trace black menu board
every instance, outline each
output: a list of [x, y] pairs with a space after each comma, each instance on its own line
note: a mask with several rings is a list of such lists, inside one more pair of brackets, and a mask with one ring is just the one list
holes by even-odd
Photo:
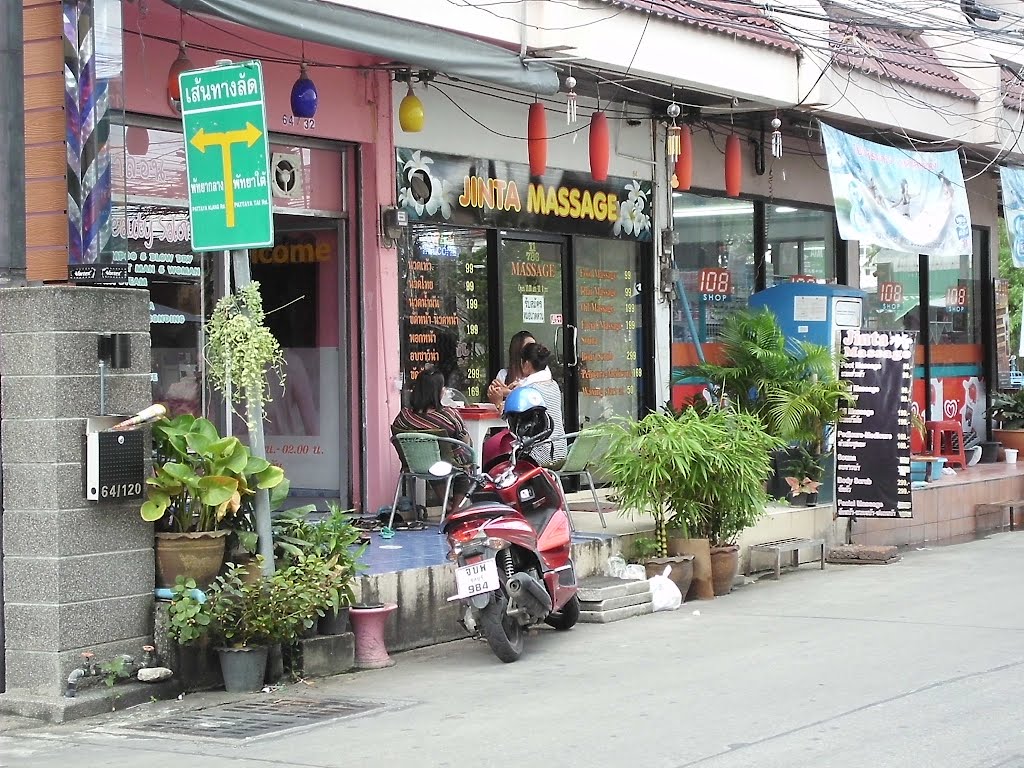
[[911, 395], [916, 340], [914, 334], [899, 332], [866, 332], [854, 330], [841, 333], [840, 377], [849, 383], [856, 402], [844, 411], [837, 425], [836, 442], [836, 515], [843, 517], [912, 517], [912, 503], [910, 469], [910, 441]]

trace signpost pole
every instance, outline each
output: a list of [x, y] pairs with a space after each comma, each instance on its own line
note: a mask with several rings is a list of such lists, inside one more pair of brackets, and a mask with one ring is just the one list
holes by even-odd
[[[225, 429], [224, 436], [231, 437], [233, 433], [233, 425], [232, 388], [230, 374], [230, 369], [226, 378], [224, 397]], [[223, 250], [223, 298], [232, 294], [231, 275], [231, 250]]]
[[[257, 488], [255, 500], [255, 514], [259, 553], [263, 558], [263, 573], [267, 575], [272, 574], [275, 569], [269, 498], [269, 491]], [[249, 391], [247, 403], [247, 419], [249, 423], [250, 449], [252, 456], [266, 460], [265, 437], [264, 433], [262, 393]], [[251, 277], [247, 250], [234, 250], [232, 254], [235, 282], [239, 291], [251, 285]]]

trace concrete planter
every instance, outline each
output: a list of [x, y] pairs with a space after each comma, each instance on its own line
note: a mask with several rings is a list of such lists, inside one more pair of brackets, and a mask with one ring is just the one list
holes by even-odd
[[668, 549], [670, 556], [687, 555], [693, 555], [692, 567], [693, 573], [688, 592], [684, 594], [684, 600], [705, 599], [713, 599], [715, 595], [712, 582], [712, 573], [709, 541], [705, 539], [695, 539], [669, 538]]

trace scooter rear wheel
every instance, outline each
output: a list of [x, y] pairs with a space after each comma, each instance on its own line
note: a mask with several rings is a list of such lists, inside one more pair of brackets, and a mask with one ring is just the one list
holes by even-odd
[[562, 608], [560, 611], [550, 614], [545, 620], [548, 625], [559, 631], [566, 631], [572, 628], [578, 622], [580, 614], [581, 607], [578, 595], [574, 595]]
[[504, 663], [510, 663], [516, 661], [522, 653], [524, 645], [524, 629], [515, 618], [507, 615], [507, 597], [503, 594], [497, 593], [494, 598], [485, 608], [480, 611], [481, 629], [493, 653]]

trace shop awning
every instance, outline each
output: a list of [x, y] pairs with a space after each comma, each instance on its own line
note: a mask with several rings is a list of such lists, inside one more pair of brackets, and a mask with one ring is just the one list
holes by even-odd
[[317, 0], [165, 0], [171, 5], [185, 11], [211, 15], [252, 28], [307, 41], [374, 55], [412, 66], [537, 94], [553, 94], [559, 90], [559, 78], [552, 66], [536, 61], [524, 61], [515, 52], [459, 34], [426, 25]]

